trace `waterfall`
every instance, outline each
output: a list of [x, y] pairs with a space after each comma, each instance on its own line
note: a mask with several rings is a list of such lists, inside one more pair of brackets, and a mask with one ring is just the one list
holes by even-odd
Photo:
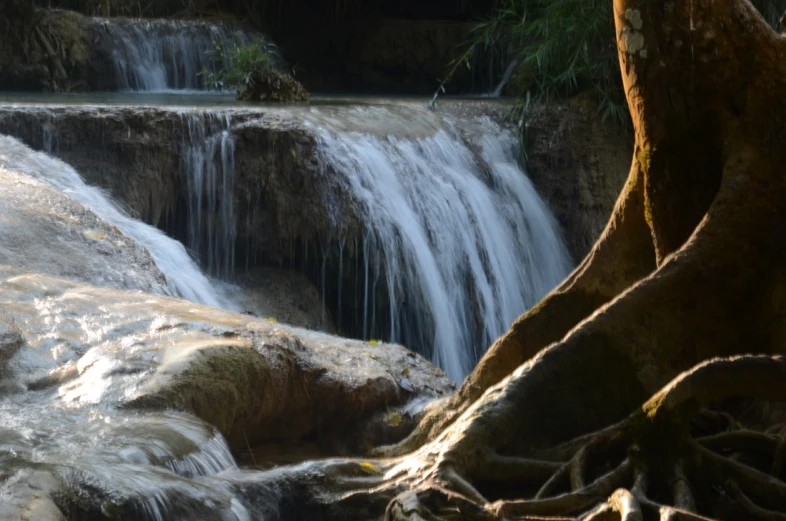
[[231, 120], [229, 113], [218, 113], [208, 114], [191, 112], [180, 117], [184, 120], [185, 135], [182, 147], [182, 161], [187, 189], [188, 213], [187, 247], [199, 256], [205, 269], [212, 275], [227, 278], [233, 274], [235, 262], [236, 219], [234, 207], [235, 187], [235, 140], [230, 132]]
[[[385, 321], [390, 339], [422, 352], [431, 351], [433, 361], [456, 381], [461, 381], [472, 368], [484, 349], [508, 328], [515, 318], [534, 304], [565, 277], [572, 266], [554, 218], [516, 162], [515, 138], [489, 122], [478, 151], [474, 152], [455, 129], [440, 130], [431, 136], [416, 140], [354, 132], [319, 131], [320, 156], [327, 169], [334, 171], [359, 203], [367, 231], [363, 248], [365, 266], [360, 269], [363, 313], [364, 335], [381, 328], [373, 322]], [[387, 287], [387, 302], [381, 307], [375, 304], [379, 284]], [[377, 316], [377, 307], [387, 310], [386, 317]]]
[[[205, 90], [206, 86], [202, 71], [216, 72], [220, 60], [215, 54], [218, 45], [222, 48], [250, 43], [252, 37], [246, 32], [226, 25], [197, 21], [171, 20], [147, 20], [97, 19], [98, 34], [106, 35], [108, 50], [115, 71], [117, 89], [128, 91]], [[268, 44], [272, 53], [273, 44]]]
[[[287, 108], [280, 112], [304, 127], [317, 149], [303, 149], [295, 162], [277, 166], [256, 156], [270, 153], [264, 140], [251, 148], [233, 135], [249, 135], [252, 127], [268, 128], [263, 111], [174, 109], [160, 120], [172, 124], [170, 170], [159, 174], [180, 191], [171, 202], [161, 226], [184, 243], [184, 247], [149, 227], [142, 228], [135, 239], [149, 249], [179, 295], [188, 299], [228, 308], [239, 299], [236, 294], [199, 272], [191, 257], [210, 275], [230, 282], [235, 280], [236, 254], [246, 257], [246, 269], [287, 262], [304, 273], [322, 293], [324, 323], [332, 319], [339, 334], [357, 338], [398, 342], [430, 358], [458, 382], [469, 372], [486, 349], [520, 315], [563, 279], [572, 267], [554, 218], [517, 162], [516, 136], [486, 118], [466, 117], [456, 120], [409, 103], [379, 106]], [[279, 197], [268, 190], [298, 190], [285, 183], [264, 183], [268, 175], [303, 177], [319, 195], [302, 211], [325, 217], [304, 230], [288, 229], [276, 213], [265, 214], [263, 227], [252, 212], [269, 212]], [[44, 110], [32, 117], [35, 124], [15, 126], [34, 143], [35, 137], [54, 154], [90, 154], [89, 150], [61, 129], [60, 112]], [[97, 203], [76, 197], [107, 221], [115, 220]], [[261, 237], [267, 226], [281, 226], [285, 234], [278, 238]], [[296, 204], [298, 194], [285, 192], [281, 197]], [[118, 137], [109, 132], [103, 145], [109, 147]], [[296, 149], [273, 150], [277, 154], [296, 153]], [[97, 190], [107, 206], [119, 211]], [[78, 194], [89, 187], [68, 188]], [[165, 241], [156, 248], [147, 243]], [[107, 118], [109, 129], [116, 118]]]
[[232, 304], [220, 295], [211, 282], [200, 270], [181, 243], [167, 236], [161, 231], [154, 227], [132, 218], [122, 211], [101, 189], [87, 185], [74, 169], [60, 160], [40, 152], [35, 152], [13, 138], [0, 136], [0, 148], [3, 152], [2, 161], [5, 167], [21, 171], [40, 181], [47, 183], [76, 200], [103, 220], [148, 250], [159, 269], [165, 275], [173, 294], [179, 295], [186, 299], [216, 307], [232, 308]]
[[502, 78], [494, 90], [489, 93], [489, 97], [497, 98], [501, 96], [504, 88], [509, 81], [515, 69], [518, 64], [518, 60], [512, 60], [508, 66]]

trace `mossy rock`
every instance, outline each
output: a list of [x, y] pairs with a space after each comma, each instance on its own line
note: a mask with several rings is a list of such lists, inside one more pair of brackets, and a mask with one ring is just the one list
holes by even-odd
[[263, 71], [253, 73], [249, 84], [239, 87], [237, 93], [237, 99], [243, 101], [268, 101], [291, 102], [305, 102], [309, 100], [309, 95], [305, 88], [296, 80], [291, 75], [272, 69], [268, 69]]

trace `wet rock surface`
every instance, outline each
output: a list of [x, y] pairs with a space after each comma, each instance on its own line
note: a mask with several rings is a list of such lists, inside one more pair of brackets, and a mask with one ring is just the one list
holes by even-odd
[[[324, 328], [360, 338], [387, 338], [384, 324], [369, 334], [366, 324], [363, 291], [364, 245], [370, 224], [363, 202], [349, 180], [357, 167], [339, 157], [324, 157], [324, 143], [332, 135], [361, 136], [376, 147], [388, 147], [390, 157], [413, 152], [395, 146], [449, 132], [470, 150], [478, 178], [490, 185], [492, 168], [514, 166], [510, 163], [493, 166], [486, 161], [484, 136], [501, 132], [515, 135], [515, 125], [507, 119], [511, 105], [507, 101], [440, 100], [436, 112], [425, 110], [426, 101], [321, 99], [307, 105], [174, 107], [35, 104], [20, 104], [0, 108], [0, 131], [16, 135], [35, 148], [48, 150], [75, 167], [89, 183], [103, 187], [130, 212], [187, 244], [192, 233], [194, 200], [188, 193], [195, 174], [204, 175], [204, 163], [195, 171], [189, 160], [200, 144], [215, 139], [231, 143], [233, 176], [231, 182], [234, 244], [215, 251], [232, 250], [238, 276], [243, 277], [246, 269], [279, 267], [306, 276], [330, 311], [326, 314], [312, 297], [305, 313], [297, 297], [276, 306], [282, 299], [270, 299], [266, 305], [251, 306], [260, 292], [251, 287], [241, 309], [283, 321], [299, 320], [298, 325]], [[573, 260], [580, 260], [602, 230], [628, 168], [630, 153], [628, 138], [611, 124], [599, 124], [594, 109], [574, 103], [535, 110], [528, 120], [528, 174], [539, 193], [547, 200], [560, 223]], [[427, 332], [424, 339], [398, 337], [407, 345], [431, 358], [434, 344]], [[377, 317], [391, 316], [385, 287], [377, 295]], [[201, 161], [220, 161], [223, 148], [203, 148]], [[371, 277], [385, 269], [384, 264], [371, 264]], [[384, 204], [387, 195], [381, 191], [374, 200]], [[467, 319], [481, 324], [479, 312]], [[489, 342], [474, 340], [483, 349]], [[429, 324], [412, 329], [428, 331]], [[215, 218], [202, 218], [203, 223], [215, 222]], [[204, 259], [205, 251], [193, 251]]]
[[45, 182], [26, 174], [25, 169], [38, 156], [19, 141], [0, 135], [0, 215], [0, 264], [15, 266], [26, 266], [30, 271], [83, 281], [103, 286], [154, 293], [169, 293], [166, 282], [147, 251], [114, 227], [101, 220], [92, 212], [70, 197]]
[[[165, 479], [167, 486], [188, 486], [172, 478], [179, 473], [184, 479], [234, 467], [223, 440], [234, 450], [243, 451], [260, 443], [290, 443], [308, 438], [326, 454], [355, 454], [377, 440], [348, 436], [359, 424], [377, 421], [376, 433], [393, 430], [401, 423], [372, 417], [373, 412], [413, 403], [399, 414], [413, 418], [427, 401], [453, 391], [453, 384], [427, 361], [397, 345], [364, 343], [303, 330], [171, 298], [99, 288], [0, 266], [0, 315], [4, 323], [23, 323], [20, 333], [25, 343], [8, 361], [8, 369], [21, 387], [0, 399], [0, 409], [6, 419], [5, 444], [13, 448], [13, 461], [2, 455], [5, 483], [2, 493], [10, 495], [23, 511], [50, 497], [57, 500], [70, 481], [98, 480], [100, 490], [119, 491], [131, 499], [144, 492], [124, 475], [124, 468], [152, 488]], [[46, 489], [28, 497], [31, 464], [35, 452], [36, 468], [48, 476]], [[46, 409], [56, 412], [44, 416], [35, 411]], [[15, 425], [25, 425], [25, 430], [15, 431]]]
[[564, 232], [567, 246], [575, 261], [580, 261], [589, 251], [603, 230], [629, 172], [632, 154], [632, 136], [621, 126], [611, 121], [603, 122], [598, 113], [597, 104], [586, 96], [578, 96], [571, 100], [536, 108], [527, 118], [527, 173], [554, 213]]
[[4, 369], [5, 364], [18, 350], [22, 345], [24, 341], [20, 332], [16, 326], [11, 322], [0, 318], [0, 372]]
[[271, 318], [279, 322], [313, 330], [335, 333], [335, 326], [328, 310], [323, 307], [322, 297], [314, 284], [301, 273], [286, 269], [265, 267], [250, 270], [234, 279], [234, 283], [243, 289], [238, 304], [244, 312], [263, 318]]
[[[154, 225], [162, 225], [164, 220], [183, 210], [184, 200], [177, 200], [185, 181], [181, 158], [183, 146], [188, 140], [188, 119], [198, 117], [205, 111], [183, 108], [72, 106], [20, 106], [0, 107], [0, 131], [17, 137], [34, 148], [50, 151], [77, 169], [89, 183], [104, 187], [133, 214]], [[320, 171], [314, 129], [308, 125], [309, 109], [256, 109], [242, 108], [212, 110], [213, 114], [230, 115], [232, 131], [236, 141], [238, 241], [259, 241], [250, 247], [267, 251], [272, 263], [283, 260], [279, 245], [293, 237], [325, 237], [333, 227], [353, 233], [360, 228], [357, 210], [342, 189]], [[534, 110], [527, 121], [527, 173], [559, 221], [574, 261], [584, 256], [603, 229], [630, 166], [630, 136], [610, 122], [601, 122], [592, 103], [579, 100], [567, 103], [558, 103]], [[437, 112], [454, 117], [467, 126], [472, 118], [485, 116], [514, 131], [516, 125], [508, 120], [510, 102], [488, 101], [440, 101]], [[357, 120], [358, 131], [374, 131], [376, 120], [371, 116]], [[411, 128], [402, 120], [402, 131], [417, 134], [423, 122]], [[436, 118], [432, 128], [440, 128]]]
[[[340, 213], [347, 227], [357, 226], [352, 210], [331, 188], [329, 180], [320, 175], [314, 134], [307, 129], [302, 118], [282, 111], [261, 109], [205, 110], [182, 108], [75, 106], [21, 106], [0, 108], [0, 131], [20, 138], [33, 148], [53, 153], [78, 170], [88, 183], [103, 187], [132, 214], [151, 224], [165, 227], [167, 219], [174, 220], [186, 210], [187, 165], [183, 162], [184, 151], [191, 143], [190, 127], [209, 127], [217, 134], [230, 125], [236, 141], [235, 160], [237, 175], [235, 190], [239, 241], [262, 240], [254, 245], [273, 252], [281, 239], [297, 235], [315, 237]], [[339, 208], [328, 209], [323, 202], [327, 198], [337, 202]]]

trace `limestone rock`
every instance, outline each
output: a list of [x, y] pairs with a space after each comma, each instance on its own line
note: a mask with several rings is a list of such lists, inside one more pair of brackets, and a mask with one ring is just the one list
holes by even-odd
[[568, 248], [574, 259], [578, 261], [584, 257], [604, 229], [630, 168], [632, 145], [632, 136], [612, 121], [603, 122], [599, 116], [596, 103], [585, 94], [565, 102], [553, 102], [545, 106], [536, 107], [527, 117], [527, 173], [554, 213], [563, 230]]
[[[34, 152], [17, 140], [0, 135], [0, 184], [3, 188], [0, 195], [0, 265], [23, 266], [29, 270], [110, 287], [167, 294], [167, 284], [149, 252], [74, 199], [32, 175], [33, 167], [39, 159]], [[50, 164], [51, 169], [57, 168], [57, 163], [65, 167], [61, 162]], [[2, 343], [2, 322], [0, 322], [0, 343]]]
[[303, 86], [290, 75], [271, 68], [260, 72], [255, 72], [252, 76], [252, 80], [250, 84], [239, 87], [237, 93], [237, 99], [243, 101], [267, 101], [290, 102], [305, 102], [309, 100], [309, 95]]
[[[63, 338], [68, 343], [59, 349], [72, 355], [58, 359], [55, 367], [40, 360], [40, 370], [27, 359], [22, 377], [42, 391], [48, 383], [59, 387], [58, 399], [76, 408], [100, 403], [102, 407], [142, 410], [175, 409], [191, 413], [217, 428], [235, 448], [271, 440], [296, 440], [311, 436], [325, 446], [337, 448], [347, 432], [375, 412], [423, 398], [433, 399], [451, 392], [455, 386], [446, 376], [424, 359], [397, 345], [370, 343], [334, 337], [236, 313], [222, 311], [176, 299], [99, 288], [33, 274], [24, 274], [0, 266], [0, 303], [8, 303], [9, 319], [25, 318], [24, 327], [30, 345], [40, 345], [40, 334]], [[75, 363], [77, 368], [60, 379], [46, 380], [49, 374]], [[77, 323], [90, 324], [68, 334]]]
[[46, 471], [36, 470], [30, 469], [21, 470], [12, 482], [7, 482], [6, 486], [0, 489], [3, 499], [0, 503], [0, 519], [11, 521], [67, 521], [65, 517], [53, 500], [59, 485], [57, 477]]
[[167, 506], [188, 511], [210, 504], [212, 513], [233, 509], [230, 489], [216, 485], [216, 474], [238, 471], [230, 449], [237, 455], [259, 445], [293, 447], [289, 454], [277, 454], [278, 461], [295, 461], [313, 454], [296, 448], [311, 445], [323, 455], [357, 454], [380, 440], [395, 440], [406, 434], [412, 422], [402, 424], [384, 419], [387, 410], [416, 417], [428, 402], [454, 391], [453, 383], [429, 362], [400, 346], [349, 340], [167, 297], [95, 287], [0, 265], [0, 305], [4, 320], [18, 324], [26, 341], [9, 362], [8, 377], [18, 382], [14, 391], [0, 394], [5, 423], [0, 428], [0, 444], [7, 448], [0, 456], [0, 510], [2, 519], [60, 520], [59, 510], [66, 512], [75, 504], [93, 515], [119, 508], [133, 512], [142, 505], [158, 506], [156, 497], [178, 497]]
[[8, 28], [0, 37], [0, 85], [5, 89], [37, 90], [67, 92], [87, 90], [90, 79], [97, 69], [91, 62], [90, 37], [82, 15], [69, 11], [52, 9], [32, 11], [27, 19], [23, 20], [14, 19], [8, 20], [0, 16], [0, 28], [4, 21]]

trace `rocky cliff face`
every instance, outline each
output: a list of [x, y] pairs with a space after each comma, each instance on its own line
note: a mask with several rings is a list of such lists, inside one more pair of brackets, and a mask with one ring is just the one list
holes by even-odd
[[[260, 33], [245, 30], [239, 22], [157, 19], [95, 18], [64, 10], [39, 9], [30, 11], [29, 19], [0, 16], [0, 29], [5, 25], [6, 32], [0, 35], [0, 90], [16, 90], [57, 92], [198, 90], [208, 88], [203, 71], [216, 72], [221, 66], [219, 47], [223, 49], [247, 44], [256, 39], [265, 40]], [[282, 64], [274, 46], [265, 43], [276, 68]]]
[[527, 173], [556, 216], [564, 232], [567, 245], [575, 261], [579, 262], [590, 249], [603, 230], [630, 169], [633, 145], [632, 136], [613, 122], [602, 122], [597, 112], [597, 105], [582, 96], [571, 100], [537, 108], [528, 116]]
[[[16, 136], [35, 148], [49, 150], [76, 168], [89, 183], [104, 187], [133, 214], [176, 235], [184, 234], [186, 169], [182, 151], [190, 144], [189, 125], [231, 126], [235, 144], [235, 205], [238, 226], [237, 239], [243, 254], [265, 250], [267, 263], [278, 264], [288, 259], [295, 240], [311, 241], [336, 239], [336, 235], [355, 236], [361, 229], [357, 209], [342, 187], [323, 168], [317, 155], [314, 131], [296, 111], [232, 109], [230, 124], [224, 119], [228, 113], [151, 108], [39, 107], [20, 106], [0, 108], [0, 132]], [[527, 173], [558, 218], [574, 261], [585, 255], [604, 227], [629, 168], [632, 139], [612, 123], [601, 123], [593, 106], [578, 100], [537, 109], [528, 120]], [[458, 103], [443, 103], [439, 110], [464, 118], [485, 113], [502, 122], [508, 107], [503, 103]]]
[[30, 11], [27, 19], [0, 17], [0, 90], [72, 91], [89, 90], [91, 78], [98, 77], [101, 61], [94, 56], [90, 32], [82, 15], [70, 11], [49, 10], [45, 11]]
[[[73, 106], [69, 107], [25, 107], [0, 109], [0, 132], [16, 136], [35, 148], [53, 153], [77, 169], [88, 183], [103, 187], [132, 214], [175, 235], [185, 232], [184, 213], [186, 209], [188, 167], [184, 157], [193, 137], [198, 140], [208, 134], [219, 133], [231, 125], [235, 143], [235, 200], [238, 228], [238, 242], [253, 241], [254, 246], [276, 251], [278, 243], [297, 236], [311, 238], [326, 233], [329, 220], [324, 200], [343, 201], [334, 192], [334, 188], [320, 175], [313, 134], [297, 119], [251, 111], [232, 110], [230, 123], [221, 111], [206, 113], [201, 111], [139, 107], [102, 108]], [[342, 207], [345, 228], [357, 226], [350, 207]]]

